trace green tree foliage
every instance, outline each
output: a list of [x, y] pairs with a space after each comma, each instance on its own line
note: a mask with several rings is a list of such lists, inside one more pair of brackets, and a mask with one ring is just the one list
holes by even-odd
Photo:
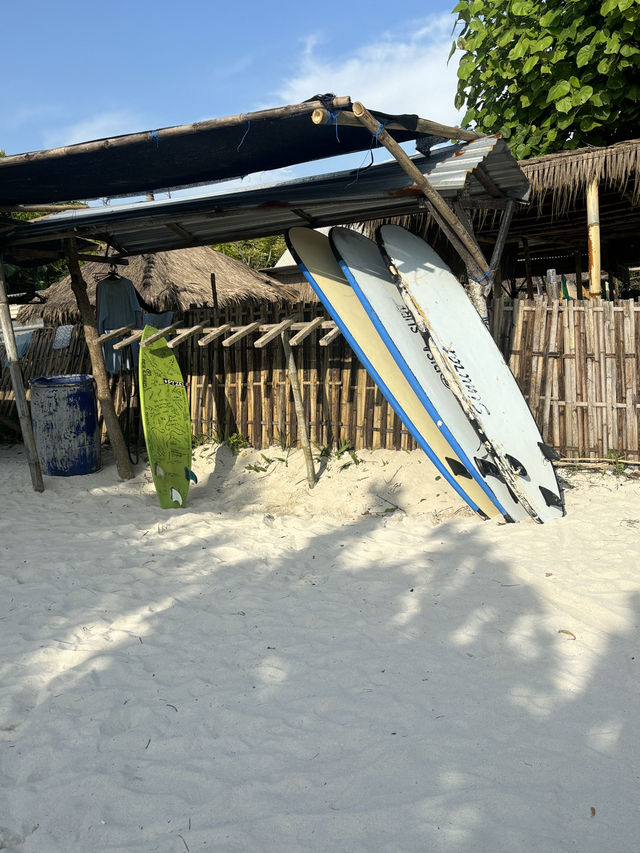
[[640, 136], [640, 0], [484, 0], [460, 0], [453, 10], [461, 27], [459, 37], [452, 47], [450, 59], [456, 48], [463, 51], [458, 70], [457, 107], [467, 106], [463, 123], [473, 123], [482, 132], [503, 134], [517, 159], [590, 144], [601, 145]]
[[250, 266], [255, 269], [266, 268], [274, 265], [286, 249], [286, 244], [283, 235], [276, 235], [267, 237], [250, 239], [213, 245], [213, 249], [236, 259]]

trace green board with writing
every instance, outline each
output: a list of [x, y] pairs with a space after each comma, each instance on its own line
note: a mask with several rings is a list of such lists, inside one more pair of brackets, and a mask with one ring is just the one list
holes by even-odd
[[[185, 384], [177, 361], [165, 338], [162, 337], [140, 348], [139, 363], [139, 381], [141, 414], [147, 451], [155, 488], [162, 508], [177, 508], [185, 505], [190, 483], [195, 477], [191, 471], [192, 448], [190, 418]], [[147, 324], [144, 329], [141, 344], [157, 333], [157, 329]]]

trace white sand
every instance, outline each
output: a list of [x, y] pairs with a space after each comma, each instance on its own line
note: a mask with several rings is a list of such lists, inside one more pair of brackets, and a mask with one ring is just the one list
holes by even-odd
[[185, 510], [161, 511], [144, 465], [133, 482], [119, 482], [113, 464], [85, 478], [45, 478], [46, 492], [34, 493], [21, 447], [0, 448], [4, 500], [1, 518], [0, 849], [28, 853], [235, 851], [246, 853], [420, 853], [424, 851], [548, 853], [636, 853], [640, 844], [640, 642], [640, 482], [598, 473], [569, 475], [568, 517], [548, 525], [483, 523], [464, 508], [421, 453], [359, 452], [360, 465], [332, 457], [315, 490], [307, 490], [301, 454], [274, 450], [233, 457], [227, 449], [200, 448], [193, 463], [200, 480]]

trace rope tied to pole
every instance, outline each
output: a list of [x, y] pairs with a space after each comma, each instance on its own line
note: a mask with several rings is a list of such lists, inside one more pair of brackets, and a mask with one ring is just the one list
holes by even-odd
[[251, 127], [251, 123], [250, 119], [249, 114], [246, 114], [247, 123], [247, 127], [237, 147], [236, 151], [239, 152], [245, 140], [245, 139], [249, 132]]
[[328, 116], [328, 123], [329, 125], [333, 123], [335, 126], [335, 131], [336, 139], [338, 143], [340, 142], [338, 130], [338, 122], [339, 116], [341, 111], [340, 110], [333, 112], [329, 109]]
[[472, 279], [471, 280], [479, 284], [481, 284], [485, 279], [489, 278], [492, 272], [491, 266], [487, 271], [481, 278], [477, 279], [476, 279], [471, 276], [468, 276]]

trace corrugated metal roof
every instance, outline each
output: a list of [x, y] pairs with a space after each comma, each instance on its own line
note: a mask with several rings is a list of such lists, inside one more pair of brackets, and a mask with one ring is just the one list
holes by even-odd
[[[215, 194], [68, 211], [22, 224], [12, 232], [3, 235], [4, 249], [18, 258], [19, 248], [72, 237], [92, 238], [108, 243], [124, 255], [175, 249], [280, 233], [295, 225], [308, 224], [317, 227], [411, 213], [424, 206], [424, 196], [394, 160], [356, 172], [342, 172], [242, 190], [218, 190]], [[508, 197], [524, 202], [528, 194], [528, 182], [503, 140], [494, 136], [439, 149], [429, 157], [417, 156], [412, 159], [434, 187], [447, 199], [462, 198], [482, 207], [500, 207]]]

